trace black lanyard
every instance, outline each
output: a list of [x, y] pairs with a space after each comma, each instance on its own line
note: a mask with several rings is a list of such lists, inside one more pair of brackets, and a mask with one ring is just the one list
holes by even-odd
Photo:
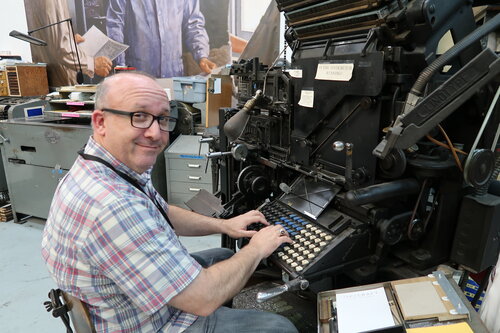
[[158, 202], [156, 198], [151, 198], [140, 185], [137, 181], [128, 175], [118, 170], [112, 165], [108, 162], [98, 157], [93, 155], [85, 154], [82, 148], [78, 153], [83, 159], [88, 160], [94, 161], [100, 163], [104, 165], [113, 171], [119, 176], [132, 185], [142, 192], [151, 200], [168, 223], [172, 229], [174, 229], [173, 225], [169, 219], [167, 214], [163, 208]]

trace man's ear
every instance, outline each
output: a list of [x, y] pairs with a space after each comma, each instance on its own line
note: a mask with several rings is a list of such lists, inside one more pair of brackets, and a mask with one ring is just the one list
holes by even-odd
[[100, 136], [104, 136], [105, 135], [105, 131], [104, 112], [98, 109], [93, 111], [91, 119], [92, 121], [92, 125], [94, 133]]

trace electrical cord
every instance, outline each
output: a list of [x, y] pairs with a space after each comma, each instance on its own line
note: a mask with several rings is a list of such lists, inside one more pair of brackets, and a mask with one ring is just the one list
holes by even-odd
[[[285, 45], [285, 46], [282, 51], [281, 51], [273, 62], [269, 67], [265, 74], [264, 78], [262, 91], [263, 91], [262, 95], [265, 95], [267, 78], [270, 71], [275, 65], [276, 63], [279, 59], [282, 54], [286, 51], [287, 45]], [[286, 58], [285, 61], [286, 63]]]
[[[447, 149], [451, 149], [448, 145], [439, 141], [427, 134], [426, 137], [428, 140], [438, 145]], [[457, 152], [464, 155], [468, 155], [467, 153], [455, 147], [453, 147]]]
[[445, 131], [442, 127], [441, 125], [438, 125], [439, 128], [446, 140], [449, 146], [454, 158], [458, 168], [463, 174], [463, 168], [461, 163], [459, 159], [457, 154], [456, 149], [449, 138]]

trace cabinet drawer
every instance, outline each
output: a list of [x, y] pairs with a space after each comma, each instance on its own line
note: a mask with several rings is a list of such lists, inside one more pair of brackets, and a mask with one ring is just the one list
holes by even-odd
[[197, 170], [193, 171], [189, 170], [188, 171], [182, 170], [169, 170], [168, 175], [170, 181], [186, 182], [193, 183], [205, 183], [212, 184], [212, 174], [207, 171], [205, 174], [204, 170]]
[[206, 159], [168, 159], [169, 163], [169, 169], [184, 170], [204, 170], [206, 165]]
[[207, 159], [199, 160], [177, 159], [168, 159], [166, 164], [167, 166], [167, 172], [171, 170], [181, 170], [188, 171], [194, 173], [205, 174], [205, 168], [206, 170], [206, 174], [211, 174], [211, 164], [210, 160], [207, 167]]
[[169, 183], [170, 187], [168, 189], [169, 192], [187, 193], [191, 193], [194, 195], [198, 193], [201, 189], [205, 189], [206, 190], [210, 193], [212, 193], [212, 185], [210, 184], [200, 183], [192, 184], [194, 183], [180, 182], [172, 181]]

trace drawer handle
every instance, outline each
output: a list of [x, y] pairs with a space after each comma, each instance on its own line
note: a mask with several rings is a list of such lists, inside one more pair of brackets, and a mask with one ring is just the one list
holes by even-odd
[[198, 188], [191, 188], [190, 186], [189, 191], [194, 192], [198, 192], [201, 190]]
[[188, 176], [188, 179], [193, 180], [200, 180], [201, 178], [201, 176]]
[[188, 167], [191, 168], [200, 168], [200, 164], [188, 164]]
[[12, 158], [8, 158], [8, 162], [16, 164], [26, 164], [26, 161], [22, 159]]

